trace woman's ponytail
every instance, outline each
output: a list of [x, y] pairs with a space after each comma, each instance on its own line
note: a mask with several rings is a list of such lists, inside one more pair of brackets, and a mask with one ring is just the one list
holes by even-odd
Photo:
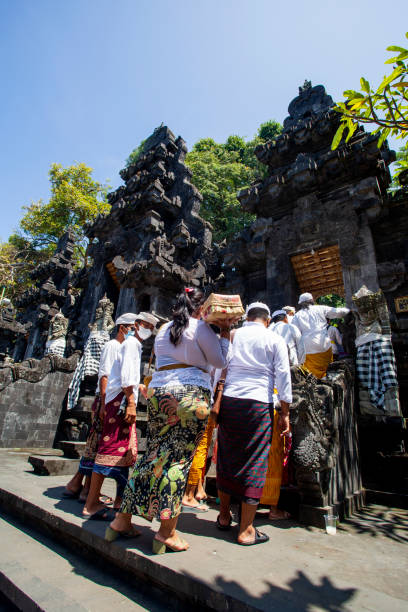
[[170, 341], [175, 345], [179, 344], [184, 330], [187, 328], [190, 316], [204, 303], [204, 295], [201, 290], [194, 288], [185, 288], [177, 297], [172, 313], [173, 323], [170, 327]]

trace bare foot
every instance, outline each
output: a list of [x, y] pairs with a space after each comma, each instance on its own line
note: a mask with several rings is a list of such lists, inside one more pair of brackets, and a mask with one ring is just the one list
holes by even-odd
[[239, 534], [237, 539], [238, 543], [242, 544], [243, 543], [253, 542], [255, 537], [255, 529], [251, 524], [246, 530]]
[[125, 515], [121, 513], [117, 513], [115, 519], [111, 522], [110, 526], [114, 531], [123, 532], [128, 532], [132, 530], [132, 525], [131, 521], [132, 515]]
[[176, 532], [174, 535], [166, 538], [161, 536], [160, 532], [157, 532], [154, 539], [164, 544], [174, 551], [181, 551], [189, 549], [189, 543], [178, 535]]
[[95, 504], [95, 506], [89, 506], [85, 505], [83, 510], [82, 515], [88, 517], [93, 515], [100, 510], [104, 509], [108, 510], [106, 511], [112, 510], [104, 504], [102, 503], [97, 503], [99, 504]]
[[200, 480], [197, 487], [197, 491], [195, 497], [196, 500], [199, 501], [199, 502], [207, 499], [207, 495], [204, 488], [202, 483], [201, 480]]
[[271, 507], [270, 511], [268, 516], [269, 520], [286, 520], [290, 518], [290, 514], [286, 511], [282, 510], [276, 507]]

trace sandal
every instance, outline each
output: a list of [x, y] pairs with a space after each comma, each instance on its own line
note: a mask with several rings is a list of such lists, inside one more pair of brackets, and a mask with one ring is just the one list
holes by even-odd
[[140, 536], [141, 532], [132, 526], [130, 530], [126, 530], [120, 531], [114, 530], [111, 526], [107, 526], [105, 533], [105, 540], [109, 542], [113, 542], [120, 537], [129, 538], [134, 538]]
[[216, 521], [216, 525], [219, 530], [223, 531], [227, 531], [231, 529], [232, 517], [233, 516], [230, 516], [229, 523], [228, 525], [224, 525], [220, 523], [219, 518], [220, 515], [218, 515]]
[[84, 515], [83, 516], [88, 519], [91, 520], [103, 521], [107, 520], [112, 521], [115, 519], [116, 513], [114, 513], [111, 509], [107, 508], [102, 508], [93, 514], [88, 516]]
[[236, 542], [240, 545], [245, 546], [249, 546], [262, 543], [269, 541], [269, 536], [255, 529], [255, 536], [254, 540], [247, 542]]
[[[152, 550], [154, 554], [163, 554], [167, 552], [167, 548], [173, 552], [182, 552], [187, 550], [189, 546], [182, 548], [174, 547], [173, 545], [167, 544], [155, 537], [153, 540]], [[181, 538], [179, 538], [179, 542], [185, 545], [188, 543]]]
[[181, 510], [184, 514], [186, 512], [197, 513], [209, 512], [209, 507], [205, 504], [196, 505], [192, 506], [185, 504], [181, 504]]

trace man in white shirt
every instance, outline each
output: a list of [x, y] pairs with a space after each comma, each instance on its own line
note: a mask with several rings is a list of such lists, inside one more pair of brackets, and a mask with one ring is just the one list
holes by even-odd
[[117, 481], [117, 497], [115, 501], [115, 508], [119, 508], [128, 477], [128, 469], [135, 461], [137, 456], [136, 419], [136, 407], [140, 384], [140, 377], [142, 342], [150, 337], [159, 320], [150, 313], [142, 312], [135, 316], [133, 323], [128, 325], [125, 341], [121, 345], [107, 378], [107, 383], [105, 393], [103, 427], [94, 464], [90, 490], [83, 514], [97, 520], [112, 520], [113, 516], [99, 500], [100, 493], [104, 478], [109, 476]]
[[292, 320], [296, 312], [296, 308], [288, 305], [282, 308], [287, 314], [289, 323], [292, 323]]
[[272, 323], [271, 328], [274, 332], [283, 337], [287, 345], [290, 365], [300, 365], [304, 362], [306, 355], [304, 342], [301, 334], [298, 328], [290, 323], [287, 314], [284, 309], [275, 311], [272, 315]]
[[[137, 315], [134, 313], [126, 313], [117, 318], [115, 325], [117, 330], [116, 337], [108, 341], [102, 349], [99, 363], [98, 378], [98, 385], [95, 400], [92, 407], [92, 424], [87, 439], [87, 443], [77, 473], [66, 486], [63, 497], [72, 498], [78, 498], [85, 502], [89, 492], [94, 462], [97, 450], [97, 439], [102, 430], [103, 418], [107, 381], [114, 362], [119, 353], [120, 348], [126, 337], [129, 332], [134, 329], [135, 321]], [[85, 476], [85, 482], [82, 489], [82, 484], [83, 476]]]
[[259, 302], [253, 302], [247, 309], [247, 324], [236, 331], [232, 348], [232, 355], [229, 362], [223, 398], [219, 415], [217, 466], [217, 484], [221, 505], [217, 523], [218, 528], [222, 530], [230, 529], [231, 524], [230, 503], [231, 495], [240, 499], [242, 508], [238, 539], [240, 545], [251, 545], [265, 542], [270, 538], [253, 528], [253, 521], [265, 482], [272, 434], [272, 420], [274, 387], [278, 390], [281, 401], [281, 412], [278, 425], [283, 436], [289, 432], [289, 405], [292, 400], [290, 369], [287, 348], [284, 340], [268, 328], [270, 321], [270, 312], [268, 306]]
[[345, 307], [336, 308], [323, 305], [314, 305], [313, 296], [309, 293], [302, 293], [299, 298], [299, 304], [300, 308], [293, 318], [292, 323], [298, 327], [304, 340], [306, 353], [305, 368], [318, 378], [323, 378], [326, 374], [328, 365], [332, 362], [333, 356], [330, 339], [327, 332], [327, 324], [326, 319], [338, 318], [342, 318], [349, 313], [349, 309]]

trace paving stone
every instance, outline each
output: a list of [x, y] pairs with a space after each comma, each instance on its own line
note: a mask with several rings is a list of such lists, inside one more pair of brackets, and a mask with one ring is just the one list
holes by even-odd
[[54, 475], [72, 475], [77, 472], [79, 465], [79, 460], [63, 457], [36, 455], [29, 455], [28, 461], [33, 467], [36, 474], [45, 476]]
[[[155, 522], [151, 525], [137, 516], [133, 521], [143, 534], [137, 539], [107, 543], [102, 539], [106, 524], [82, 519], [82, 505], [75, 500], [62, 500], [61, 495], [67, 479], [58, 475], [40, 479], [24, 470], [24, 456], [0, 451], [0, 506], [6, 512], [42, 528], [65, 545], [87, 552], [94, 560], [132, 576], [134, 580], [146, 580], [196, 608], [204, 607], [222, 611], [283, 610], [287, 612], [311, 612], [317, 610], [337, 610], [358, 611], [365, 610], [405, 612], [408, 604], [407, 570], [408, 518], [405, 511], [370, 506], [342, 525], [335, 536], [329, 536], [322, 530], [302, 527], [294, 521], [270, 523], [261, 512], [257, 516], [256, 525], [271, 537], [268, 543], [252, 547], [241, 547], [236, 544], [237, 527], [226, 533], [217, 531], [215, 524], [218, 511], [214, 504], [205, 515], [182, 514], [179, 521], [180, 533], [190, 542], [191, 548], [184, 553], [153, 556], [151, 550], [153, 535], [159, 525]], [[112, 483], [108, 481], [108, 487], [102, 491], [112, 493]]]

